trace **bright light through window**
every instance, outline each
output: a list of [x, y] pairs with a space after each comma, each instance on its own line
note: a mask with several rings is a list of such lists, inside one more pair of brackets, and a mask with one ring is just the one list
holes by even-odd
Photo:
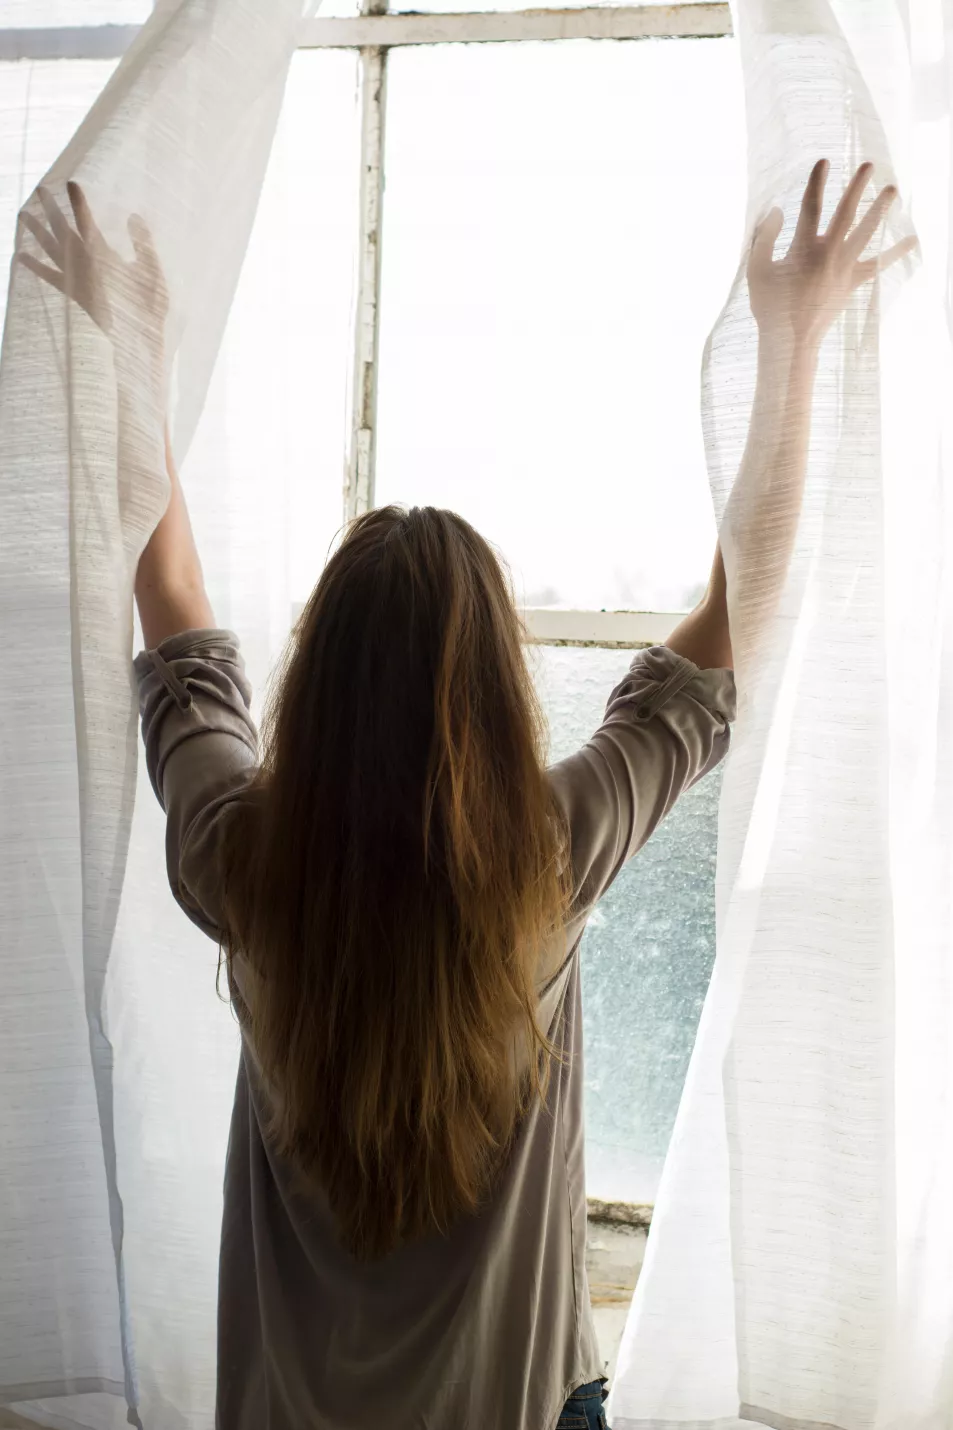
[[[248, 590], [272, 589], [271, 630], [278, 641], [288, 628], [293, 602], [303, 600], [317, 579], [342, 520], [354, 273], [356, 265], [359, 171], [356, 55], [350, 51], [313, 50], [295, 56], [258, 213], [200, 427], [183, 472], [201, 547], [217, 551], [216, 569], [265, 573]], [[260, 610], [242, 610], [242, 582], [233, 578], [223, 591], [211, 593], [221, 620], [240, 630], [260, 623]], [[253, 542], [236, 538], [238, 531], [254, 532]]]
[[706, 579], [715, 537], [698, 412], [701, 353], [737, 265], [744, 208], [743, 103], [733, 40], [429, 46], [391, 53], [388, 102], [377, 500], [450, 505], [472, 520], [512, 561], [526, 603], [673, 610], [690, 605]]

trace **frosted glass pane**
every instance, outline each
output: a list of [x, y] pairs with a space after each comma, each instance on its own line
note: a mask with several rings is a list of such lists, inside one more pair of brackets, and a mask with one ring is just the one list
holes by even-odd
[[[281, 119], [252, 236], [202, 422], [182, 472], [201, 548], [220, 577], [220, 588], [211, 592], [218, 620], [240, 631], [262, 627], [260, 607], [246, 607], [244, 592], [272, 591], [271, 649], [289, 626], [292, 601], [305, 599], [321, 571], [331, 543], [342, 522], [359, 176], [356, 54], [350, 51], [299, 51], [293, 61]], [[236, 573], [266, 570], [266, 578], [242, 580]], [[230, 521], [221, 521], [222, 501], [228, 504]]]
[[737, 265], [745, 203], [743, 111], [734, 40], [619, 44], [582, 42], [441, 47], [391, 52], [384, 237], [377, 499], [448, 505], [468, 516], [513, 562], [521, 591], [530, 603], [679, 609], [689, 604], [708, 573], [714, 537], [699, 417], [699, 377], [702, 348]]
[[[715, 940], [714, 883], [718, 801], [721, 779], [719, 770], [686, 794], [638, 856], [629, 864], [592, 915], [582, 947], [588, 1195], [607, 1200], [653, 1203], [713, 963]], [[609, 692], [624, 674], [631, 655], [624, 651], [536, 647], [531, 655], [550, 726], [552, 759], [562, 758], [581, 746], [601, 721]]]

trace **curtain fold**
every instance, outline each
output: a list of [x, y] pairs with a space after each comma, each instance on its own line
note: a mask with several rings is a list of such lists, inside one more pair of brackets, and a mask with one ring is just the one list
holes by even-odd
[[[0, 1078], [5, 1092], [0, 1110], [0, 1401], [40, 1425], [208, 1427], [214, 1416], [214, 1322], [218, 1208], [236, 1034], [213, 997], [215, 950], [177, 922], [161, 898], [159, 811], [137, 810], [130, 854], [138, 760], [132, 678], [132, 587], [137, 559], [164, 506], [161, 419], [146, 369], [135, 353], [125, 369], [126, 429], [137, 432], [137, 481], [118, 469], [117, 362], [112, 345], [82, 310], [16, 262], [12, 269], [0, 368], [0, 892]], [[44, 182], [67, 214], [66, 180], [78, 180], [109, 243], [131, 258], [127, 219], [137, 212], [150, 228], [171, 293], [166, 349], [172, 381], [171, 440], [181, 460], [197, 424], [247, 243], [303, 10], [303, 0], [163, 0]], [[163, 1066], [181, 1070], [179, 1085], [156, 1088], [142, 1028], [174, 1055]], [[195, 959], [193, 979], [210, 985], [190, 1010], [171, 986], [180, 960]], [[177, 1119], [149, 1119], [150, 1103], [160, 1093], [178, 1110]], [[43, 257], [23, 224], [17, 248]], [[45, 219], [36, 193], [24, 212]], [[175, 948], [166, 965], [156, 956], [165, 941]]]
[[[860, 161], [874, 161], [878, 186], [896, 179], [906, 208], [891, 218], [885, 247], [916, 224], [922, 261], [859, 292], [824, 347], [814, 402], [808, 475], [795, 552], [766, 657], [753, 667], [748, 650], [750, 612], [731, 610], [742, 703], [719, 814], [718, 955], [656, 1207], [646, 1263], [623, 1340], [609, 1418], [615, 1428], [737, 1424], [924, 1430], [953, 1425], [953, 990], [950, 579], [950, 113], [953, 6], [943, 0], [739, 0], [733, 7], [744, 72], [749, 136], [749, 233], [774, 203], [786, 213], [778, 253], [790, 242], [803, 184], [816, 158], [830, 158], [826, 216]], [[758, 345], [746, 295], [746, 256], [704, 358], [702, 406], [712, 490], [730, 581], [740, 559], [726, 505], [745, 444]]]

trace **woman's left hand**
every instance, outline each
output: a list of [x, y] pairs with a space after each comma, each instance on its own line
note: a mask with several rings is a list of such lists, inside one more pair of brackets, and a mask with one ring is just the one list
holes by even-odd
[[133, 351], [156, 362], [158, 370], [163, 366], [165, 326], [169, 310], [169, 296], [165, 278], [147, 225], [137, 214], [127, 221], [134, 257], [127, 261], [109, 245], [94, 219], [84, 192], [75, 181], [66, 185], [75, 224], [75, 229], [48, 190], [41, 186], [37, 191], [46, 222], [25, 211], [20, 220], [51, 263], [46, 264], [30, 253], [19, 252], [18, 261], [44, 281], [73, 299], [113, 342], [118, 360]]

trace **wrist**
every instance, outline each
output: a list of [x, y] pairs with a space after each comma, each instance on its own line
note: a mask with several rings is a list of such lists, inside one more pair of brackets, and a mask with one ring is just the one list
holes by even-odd
[[824, 335], [811, 328], [798, 328], [792, 325], [775, 322], [765, 322], [758, 324], [759, 351], [761, 355], [789, 362], [801, 362], [816, 361]]
[[759, 337], [757, 365], [759, 386], [773, 404], [802, 404], [806, 395], [813, 391], [819, 360], [820, 342], [811, 334], [797, 333], [790, 329], [786, 331], [764, 331]]
[[113, 343], [114, 369], [120, 404], [128, 409], [161, 413], [164, 422], [167, 405], [167, 380], [164, 348], [143, 334], [133, 334]]

